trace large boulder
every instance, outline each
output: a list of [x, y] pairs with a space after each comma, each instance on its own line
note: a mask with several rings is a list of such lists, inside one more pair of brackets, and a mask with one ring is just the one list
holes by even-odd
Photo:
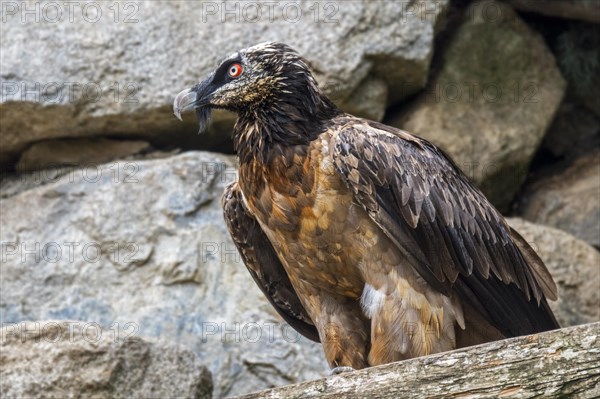
[[98, 325], [71, 320], [60, 321], [5, 323], [0, 331], [0, 390], [5, 398], [168, 398], [181, 397], [199, 399], [211, 398], [212, 392], [211, 375], [192, 351], [175, 345], [158, 342], [150, 342], [135, 336], [135, 329], [131, 328], [127, 331], [121, 331], [117, 328], [103, 329]]
[[76, 320], [98, 324], [109, 330], [133, 325], [139, 337], [160, 337], [185, 346], [197, 353], [214, 375], [215, 397], [238, 394], [322, 376], [328, 369], [320, 346], [301, 337], [278, 317], [247, 271], [226, 231], [219, 199], [225, 186], [237, 176], [233, 157], [201, 152], [188, 152], [171, 158], [143, 161], [124, 161], [79, 169], [58, 170], [48, 175], [37, 172], [4, 180], [2, 187], [0, 243], [1, 242], [0, 323], [16, 323], [26, 320]]
[[440, 67], [423, 92], [398, 114], [389, 116], [387, 122], [430, 140], [447, 151], [461, 168], [469, 175], [499, 209], [506, 210], [527, 175], [528, 166], [553, 118], [565, 91], [566, 84], [560, 73], [553, 56], [540, 35], [530, 29], [508, 5], [491, 1], [474, 3], [465, 13], [465, 20], [449, 41], [440, 58]]
[[508, 223], [522, 235], [525, 239], [537, 252], [548, 268], [558, 286], [558, 300], [549, 302], [550, 306], [562, 327], [582, 324], [600, 321], [600, 252], [585, 242], [563, 231], [547, 226], [531, 223], [519, 218], [509, 218]]
[[[197, 82], [216, 67], [219, 61], [241, 48], [269, 40], [285, 42], [295, 48], [307, 58], [325, 92], [340, 104], [371, 118], [381, 118], [385, 107], [417, 91], [425, 85], [431, 58], [435, 27], [449, 0], [417, 0], [410, 2], [353, 2], [340, 1], [318, 2], [211, 2], [173, 1], [71, 3], [9, 2], [3, 5], [1, 77], [2, 83], [1, 109], [3, 117], [0, 139], [0, 164], [14, 164], [19, 153], [30, 144], [41, 139], [105, 135], [139, 137], [156, 142], [164, 141], [167, 133], [170, 142], [183, 141], [190, 148], [205, 148], [218, 145], [229, 138], [216, 132], [231, 128], [232, 115], [216, 113], [212, 134], [200, 138], [185, 134], [197, 131], [197, 124], [191, 115], [183, 125], [172, 116], [171, 106], [174, 95]], [[368, 107], [360, 106], [360, 99], [369, 99]]]
[[600, 249], [600, 149], [583, 156], [578, 158], [563, 170], [553, 173], [534, 181], [526, 187], [519, 201], [518, 213], [522, 217], [533, 222], [551, 226], [568, 232]]

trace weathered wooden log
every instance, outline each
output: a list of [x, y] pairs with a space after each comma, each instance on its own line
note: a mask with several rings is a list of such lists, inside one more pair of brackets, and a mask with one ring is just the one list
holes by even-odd
[[280, 387], [239, 397], [244, 399], [261, 398], [467, 398], [471, 399], [480, 398], [600, 398], [600, 322], [537, 334], [499, 341], [453, 351], [370, 368], [294, 385]]

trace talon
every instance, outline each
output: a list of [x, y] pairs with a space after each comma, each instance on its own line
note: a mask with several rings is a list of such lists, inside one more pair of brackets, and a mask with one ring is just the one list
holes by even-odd
[[330, 371], [329, 375], [331, 376], [349, 372], [356, 371], [354, 368], [346, 366], [339, 366], [330, 370]]

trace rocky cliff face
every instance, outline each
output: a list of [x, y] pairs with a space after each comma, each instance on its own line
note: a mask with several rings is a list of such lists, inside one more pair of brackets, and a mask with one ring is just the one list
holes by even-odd
[[[246, 3], [129, 2], [99, 5], [103, 18], [91, 6], [75, 8], [73, 20], [54, 21], [49, 9], [28, 1], [4, 7], [2, 27], [0, 161], [5, 170], [0, 181], [0, 321], [3, 325], [0, 386], [10, 396], [70, 396], [205, 397], [212, 382], [213, 397], [235, 395], [322, 377], [328, 372], [320, 346], [301, 337], [278, 317], [249, 276], [226, 231], [219, 202], [224, 186], [237, 177], [236, 160], [228, 151], [232, 114], [216, 114], [208, 135], [196, 135], [197, 127], [192, 115], [181, 125], [171, 114], [170, 104], [175, 93], [201, 79], [221, 58], [239, 48], [265, 40], [285, 41], [306, 56], [326, 93], [348, 112], [400, 126], [427, 138], [448, 151], [459, 164], [508, 216], [510, 222], [540, 254], [559, 284], [560, 300], [551, 305], [563, 327], [599, 320], [600, 172], [596, 151], [600, 138], [596, 64], [586, 58], [598, 32], [597, 24], [576, 21], [580, 9], [564, 5], [573, 21], [514, 11], [508, 3], [525, 10], [522, 0], [502, 3], [435, 0], [412, 0], [405, 2], [327, 2], [277, 3], [269, 15], [269, 3]], [[55, 343], [51, 338], [75, 327], [81, 337]], [[92, 342], [80, 330], [102, 331], [102, 339]], [[24, 4], [39, 15], [23, 19]], [[33, 329], [33, 335], [15, 335], [22, 326]], [[583, 91], [581, 70], [591, 75]], [[584, 68], [574, 67], [573, 59], [585, 59]]]
[[[17, 2], [7, 10], [2, 26], [2, 83], [3, 131], [0, 140], [0, 163], [6, 165], [14, 162], [22, 151], [33, 143], [47, 138], [84, 137], [104, 135], [144, 138], [160, 144], [165, 141], [196, 141], [197, 146], [217, 146], [229, 137], [218, 134], [219, 126], [231, 126], [233, 118], [230, 114], [217, 115], [218, 126], [201, 140], [188, 135], [198, 130], [192, 117], [183, 126], [171, 114], [173, 92], [196, 83], [209, 73], [221, 59], [238, 50], [260, 42], [275, 40], [291, 45], [307, 58], [325, 92], [341, 104], [348, 103], [352, 111], [371, 118], [381, 118], [388, 103], [397, 102], [425, 86], [432, 55], [435, 25], [449, 0], [429, 0], [416, 2], [303, 2], [294, 4], [283, 2], [237, 2], [143, 1], [73, 6], [72, 10], [58, 18], [52, 8]], [[27, 17], [22, 13], [39, 8], [38, 14]], [[419, 10], [427, 6], [426, 14]]]

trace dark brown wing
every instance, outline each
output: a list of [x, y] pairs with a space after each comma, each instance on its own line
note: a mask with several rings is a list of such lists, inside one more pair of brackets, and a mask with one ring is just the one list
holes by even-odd
[[546, 298], [556, 299], [556, 286], [542, 261], [520, 236], [513, 234], [501, 215], [446, 155], [430, 143], [400, 130], [374, 122], [346, 117], [340, 119], [333, 145], [333, 157], [336, 170], [354, 193], [355, 199], [368, 212], [370, 216], [396, 244], [408, 261], [431, 286], [447, 295], [457, 294], [464, 300], [468, 300], [480, 313], [506, 336], [515, 336], [559, 327], [546, 302]]
[[302, 305], [291, 283], [270, 242], [253, 216], [244, 207], [241, 192], [235, 182], [226, 187], [222, 200], [225, 220], [233, 240], [248, 270], [259, 287], [272, 305], [288, 324], [304, 336], [316, 342], [320, 342], [317, 330]]

